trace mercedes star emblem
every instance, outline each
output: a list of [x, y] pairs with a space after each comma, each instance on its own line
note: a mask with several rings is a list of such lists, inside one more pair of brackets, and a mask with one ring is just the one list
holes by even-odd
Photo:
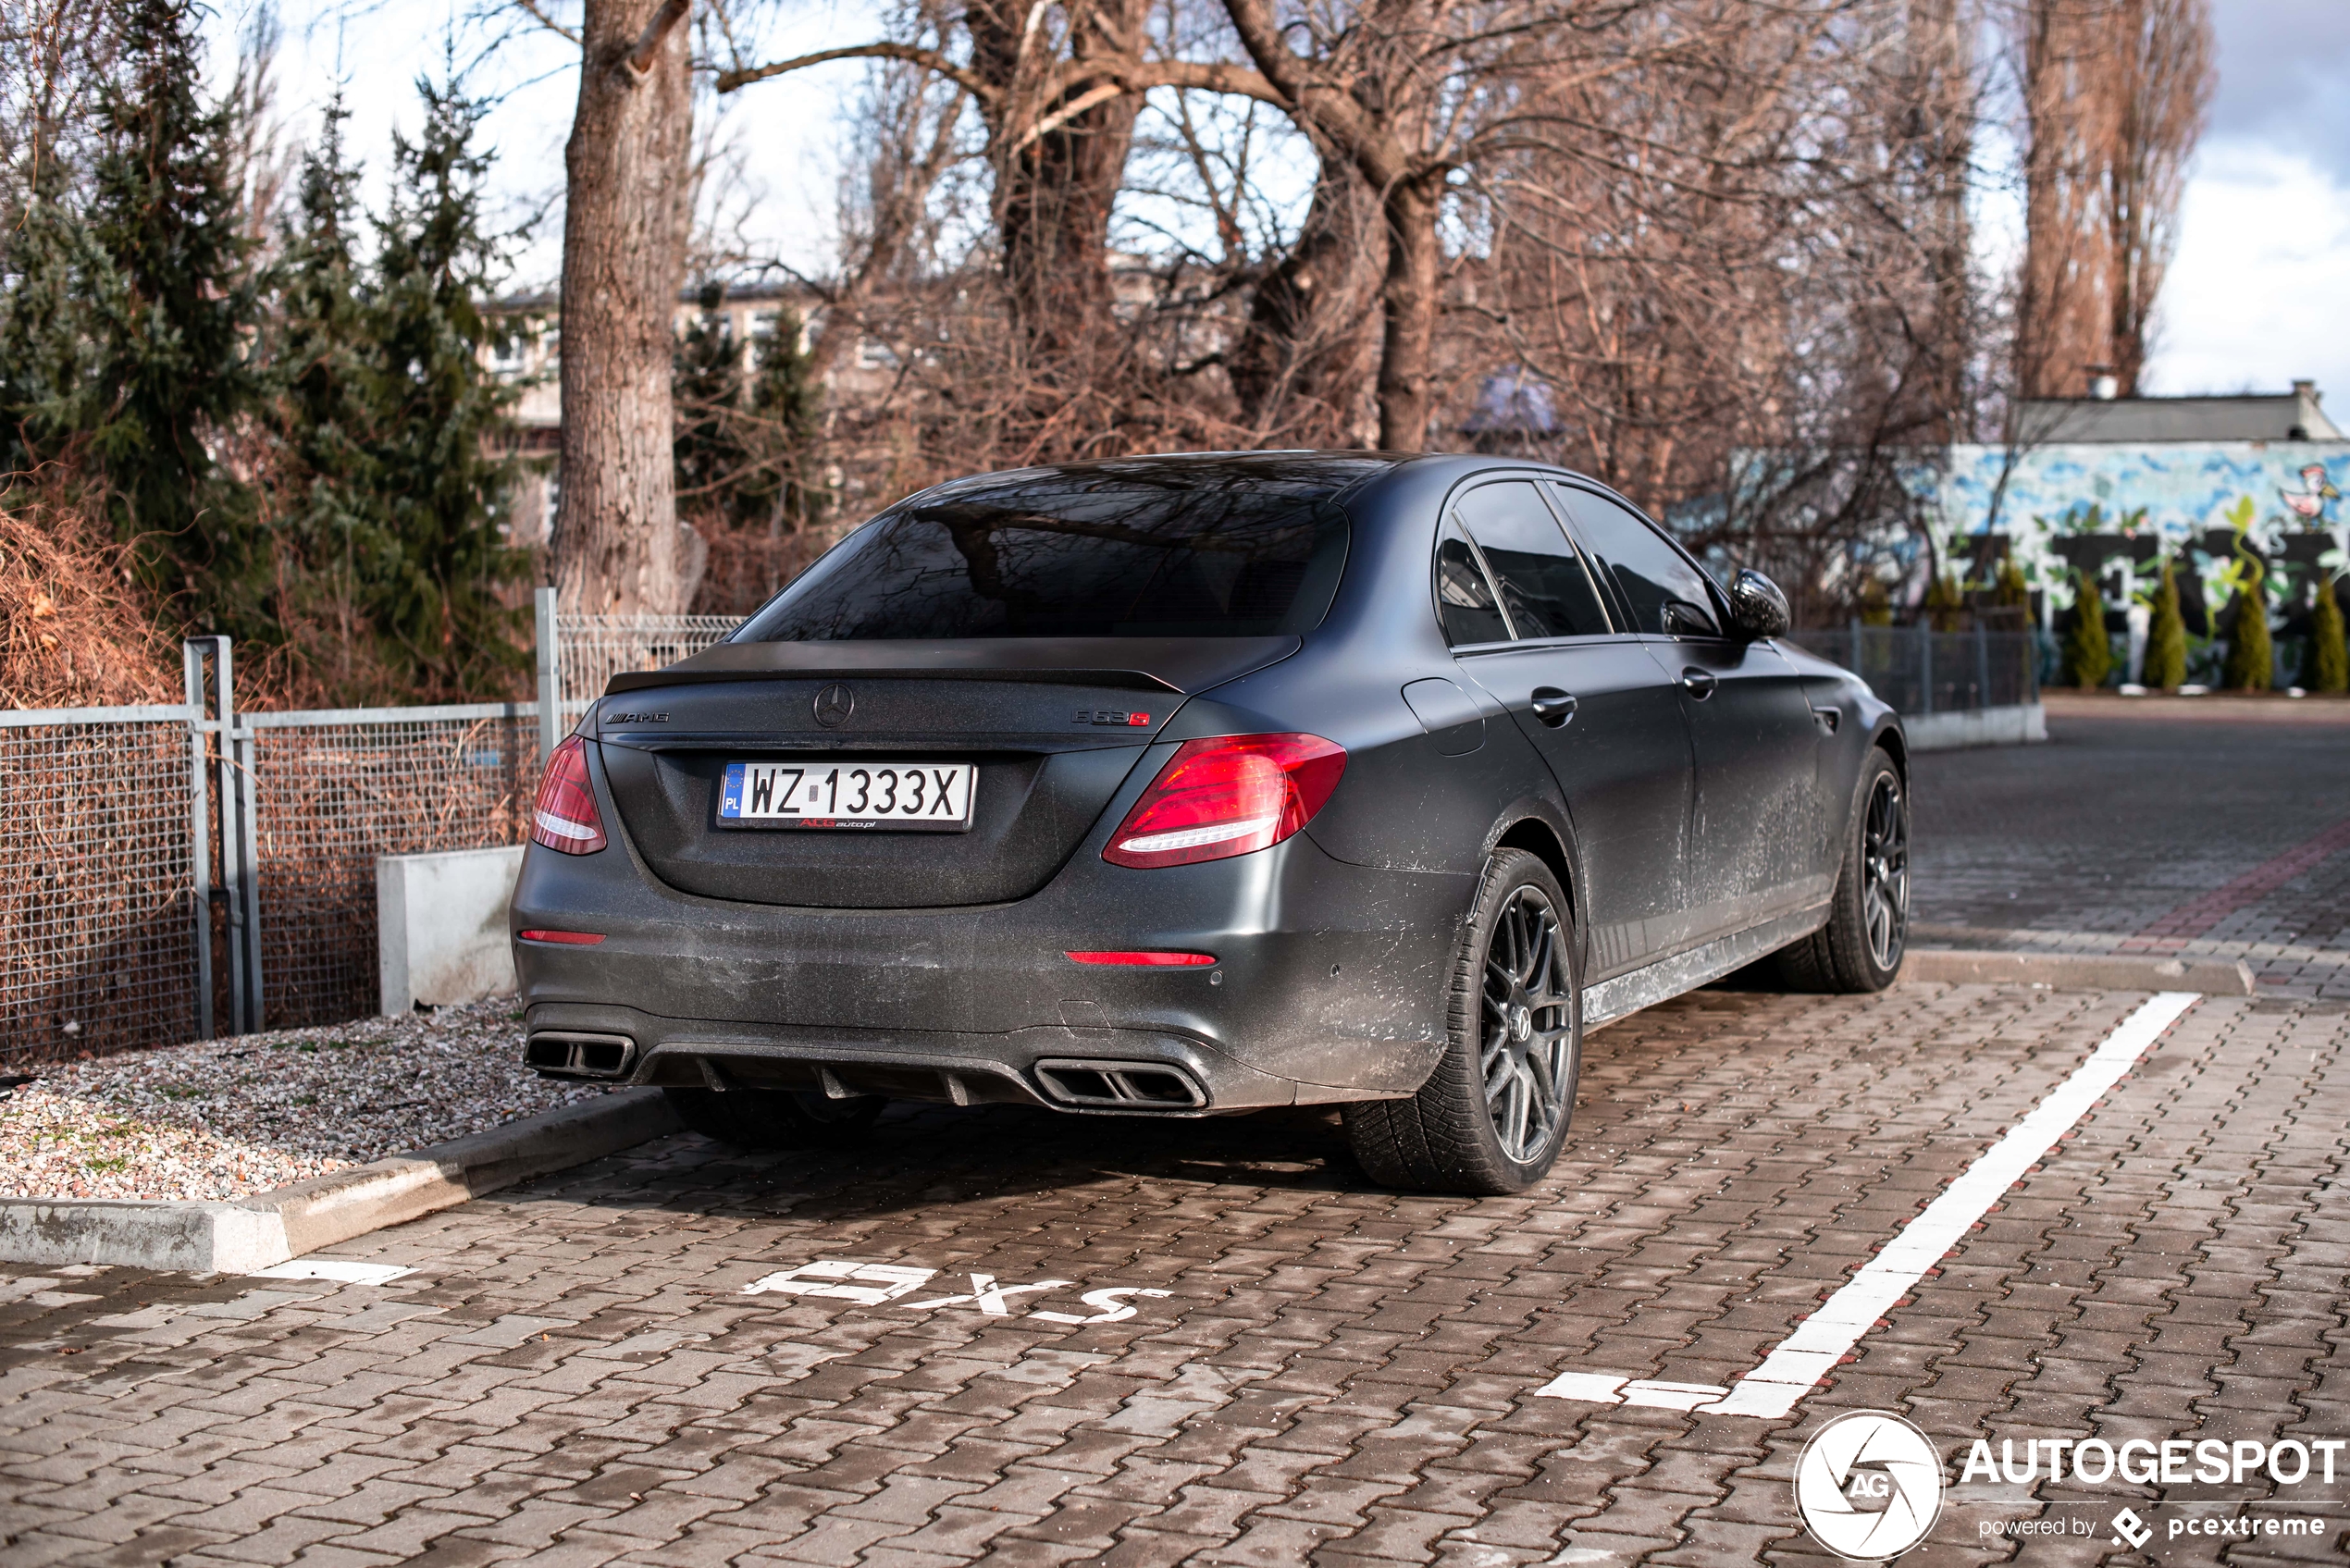
[[817, 722], [824, 727], [836, 728], [848, 719], [853, 710], [853, 698], [848, 688], [839, 684], [832, 684], [819, 692], [813, 701], [813, 713]]

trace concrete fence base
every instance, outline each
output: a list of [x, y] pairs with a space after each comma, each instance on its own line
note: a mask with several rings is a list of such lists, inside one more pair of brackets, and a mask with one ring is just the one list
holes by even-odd
[[2036, 703], [1921, 715], [1903, 715], [1902, 730], [1912, 751], [1932, 751], [2039, 743], [2047, 740], [2045, 707]]
[[455, 1005], [514, 992], [517, 982], [507, 926], [508, 913], [525, 852], [521, 846], [382, 857], [377, 858], [380, 1010], [385, 1015], [407, 1013], [418, 1003], [432, 1006]]

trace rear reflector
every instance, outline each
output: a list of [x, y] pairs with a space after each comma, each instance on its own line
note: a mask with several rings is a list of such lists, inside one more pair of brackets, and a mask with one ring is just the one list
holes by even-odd
[[530, 836], [535, 843], [568, 855], [584, 855], [602, 850], [607, 842], [589, 778], [583, 738], [575, 734], [563, 741], [550, 757], [536, 799]]
[[1179, 747], [1117, 829], [1102, 857], [1114, 864], [1141, 869], [1174, 866], [1242, 855], [1279, 844], [1301, 830], [1325, 804], [1342, 774], [1347, 754], [1335, 743], [1309, 734], [1284, 733], [1190, 740]]
[[1169, 951], [1131, 950], [1127, 951], [1067, 951], [1064, 956], [1073, 962], [1088, 965], [1164, 967], [1197, 967], [1213, 965], [1218, 961], [1215, 956], [1202, 953]]
[[562, 945], [592, 945], [600, 944], [605, 938], [605, 934], [555, 930], [525, 930], [519, 933], [521, 940]]

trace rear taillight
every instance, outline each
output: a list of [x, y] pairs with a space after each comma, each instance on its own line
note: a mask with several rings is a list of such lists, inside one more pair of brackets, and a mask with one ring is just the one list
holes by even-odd
[[602, 850], [607, 842], [589, 778], [583, 739], [575, 734], [563, 741], [551, 755], [536, 799], [530, 836], [535, 843], [565, 854], [583, 855]]
[[1158, 950], [1088, 950], [1064, 952], [1065, 957], [1080, 965], [1126, 967], [1209, 967], [1218, 962], [1214, 955], [1194, 952]]
[[1212, 860], [1253, 852], [1283, 842], [1310, 821], [1333, 791], [1345, 767], [1345, 750], [1329, 740], [1304, 733], [1192, 739], [1182, 744], [1113, 833], [1103, 858], [1123, 867], [1148, 869]]

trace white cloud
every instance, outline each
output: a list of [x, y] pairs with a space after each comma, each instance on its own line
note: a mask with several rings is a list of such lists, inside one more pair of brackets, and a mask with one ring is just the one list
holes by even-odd
[[2350, 192], [2315, 161], [2263, 140], [2229, 138], [2207, 143], [2183, 195], [2179, 248], [2163, 289], [2149, 389], [2167, 393], [2282, 389], [2294, 378], [2313, 377], [2335, 394], [2337, 421], [2350, 412]]

